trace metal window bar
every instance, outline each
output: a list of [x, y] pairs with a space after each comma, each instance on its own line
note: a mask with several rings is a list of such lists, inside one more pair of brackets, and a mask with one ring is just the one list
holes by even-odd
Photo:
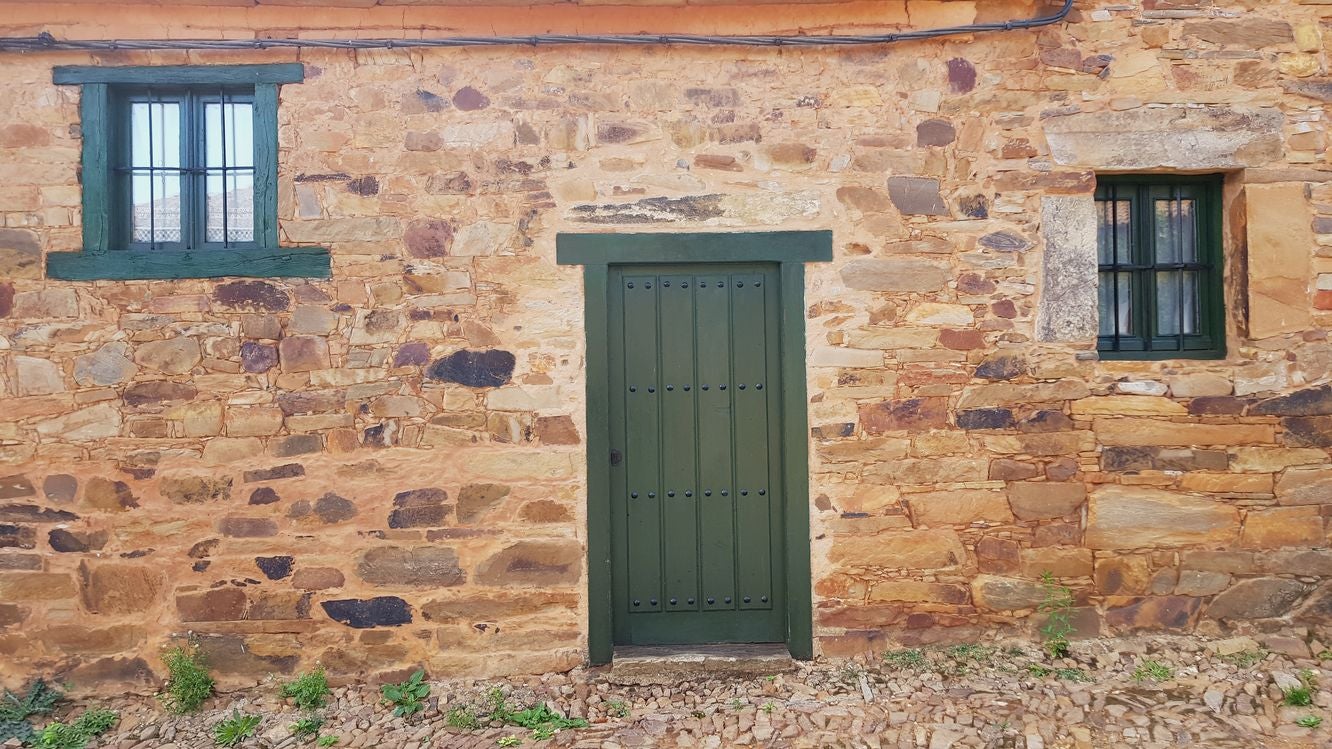
[[1113, 287], [1113, 347], [1116, 352], [1121, 349], [1123, 332], [1120, 327], [1121, 322], [1120, 311], [1120, 294], [1119, 290], [1120, 274], [1118, 268], [1120, 258], [1119, 249], [1118, 215], [1119, 207], [1117, 186], [1112, 186], [1110, 191], [1111, 203], [1111, 256]]
[[[1173, 238], [1173, 259], [1181, 263], [1185, 262], [1183, 228], [1184, 230], [1183, 202], [1181, 198], [1181, 189], [1176, 185], [1172, 190], [1172, 219], [1175, 224]], [[1185, 329], [1184, 276], [1187, 271], [1180, 269], [1175, 272], [1177, 280], [1177, 351], [1185, 351], [1184, 339]]]
[[[157, 234], [155, 225], [156, 209], [155, 190], [154, 129], [153, 125], [155, 96], [151, 88], [147, 91], [148, 101], [148, 138], [149, 172], [148, 178], [149, 186], [149, 222], [150, 228], [149, 237], [150, 249], [157, 250]], [[165, 161], [165, 150], [163, 156]]]

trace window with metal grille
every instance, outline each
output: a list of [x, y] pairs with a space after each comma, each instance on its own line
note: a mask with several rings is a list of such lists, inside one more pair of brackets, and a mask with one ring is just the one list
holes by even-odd
[[1103, 359], [1223, 358], [1225, 353], [1220, 178], [1160, 176], [1109, 177], [1099, 177], [1096, 198], [1098, 224], [1099, 308], [1098, 351]]
[[114, 116], [120, 131], [113, 179], [118, 206], [115, 217], [122, 244], [132, 249], [177, 250], [255, 247], [255, 175], [253, 87], [246, 89], [207, 88], [171, 90], [118, 90]]
[[304, 68], [299, 62], [255, 65], [171, 66], [60, 66], [53, 71], [56, 84], [80, 86], [80, 128], [82, 140], [83, 251], [46, 254], [48, 276], [72, 280], [297, 276], [328, 277], [332, 266], [327, 247], [280, 247], [277, 216], [279, 86], [304, 81]]

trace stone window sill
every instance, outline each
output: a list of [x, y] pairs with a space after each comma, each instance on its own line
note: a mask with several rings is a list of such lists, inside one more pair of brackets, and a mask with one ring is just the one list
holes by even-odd
[[127, 250], [99, 252], [64, 252], [47, 254], [47, 278], [78, 281], [91, 280], [143, 280], [236, 277], [291, 277], [328, 278], [331, 274], [331, 261], [328, 249], [317, 247], [294, 247], [290, 248], [216, 250], [171, 252], [161, 251]]

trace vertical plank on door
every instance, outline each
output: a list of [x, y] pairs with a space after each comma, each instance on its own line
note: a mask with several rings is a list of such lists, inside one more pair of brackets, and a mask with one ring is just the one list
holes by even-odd
[[627, 609], [629, 613], [660, 611], [662, 580], [662, 509], [660, 436], [660, 374], [658, 366], [658, 291], [655, 275], [624, 275], [620, 286], [623, 302], [625, 370], [624, 410], [626, 425], [625, 459], [627, 482], [627, 552], [628, 572]]

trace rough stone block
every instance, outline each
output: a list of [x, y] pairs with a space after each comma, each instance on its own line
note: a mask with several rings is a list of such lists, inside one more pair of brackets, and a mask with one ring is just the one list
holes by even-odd
[[1127, 549], [1235, 543], [1239, 530], [1239, 515], [1233, 507], [1213, 500], [1147, 487], [1103, 486], [1091, 492], [1088, 507], [1085, 543], [1091, 549]]

